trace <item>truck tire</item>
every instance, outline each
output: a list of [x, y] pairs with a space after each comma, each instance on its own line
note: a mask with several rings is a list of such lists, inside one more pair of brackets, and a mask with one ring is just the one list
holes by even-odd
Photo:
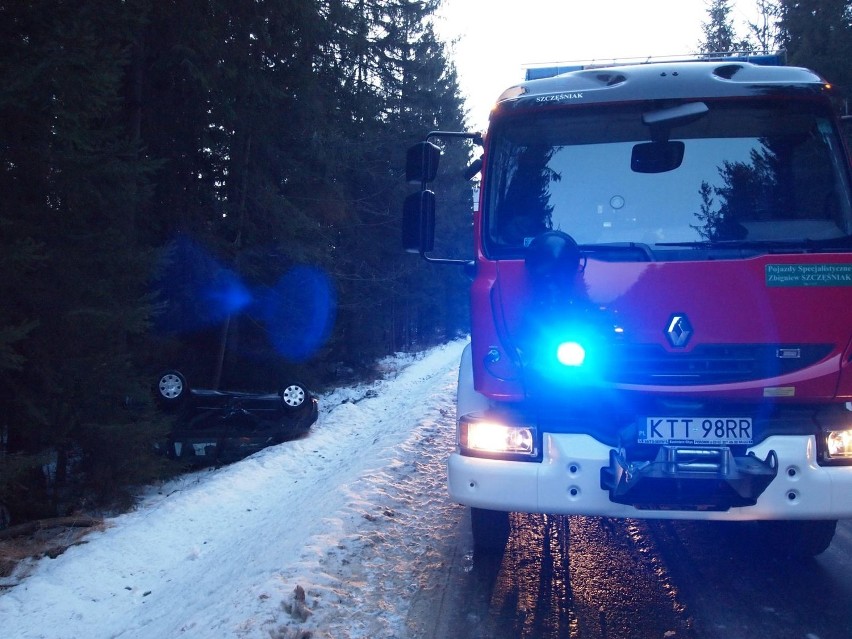
[[772, 553], [789, 558], [804, 558], [819, 555], [829, 547], [835, 534], [837, 520], [787, 520], [779, 521], [759, 521], [759, 541], [766, 544]]
[[510, 532], [509, 512], [489, 510], [471, 507], [470, 512], [474, 546], [474, 552], [482, 554], [495, 554], [503, 552], [507, 543]]

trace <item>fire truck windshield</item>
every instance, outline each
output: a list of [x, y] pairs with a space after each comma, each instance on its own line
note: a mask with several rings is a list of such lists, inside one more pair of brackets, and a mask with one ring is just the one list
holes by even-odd
[[[707, 109], [679, 109], [669, 103], [653, 106], [646, 104], [604, 105], [514, 114], [492, 124], [483, 211], [485, 252], [493, 257], [518, 257], [536, 235], [548, 230], [562, 230], [582, 245], [638, 243], [664, 251], [678, 247], [742, 242], [787, 245], [808, 241], [831, 241], [852, 235], [852, 217], [848, 171], [830, 115], [810, 101], [763, 99], [706, 100]], [[694, 112], [694, 117], [666, 118], [667, 113]]]

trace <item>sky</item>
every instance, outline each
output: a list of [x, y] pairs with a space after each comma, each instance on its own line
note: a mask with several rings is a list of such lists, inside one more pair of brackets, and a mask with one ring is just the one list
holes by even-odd
[[[680, 55], [695, 52], [703, 36], [702, 26], [708, 19], [707, 0], [445, 0], [435, 22], [440, 36], [447, 42], [456, 41], [451, 57], [456, 65], [469, 111], [468, 122], [472, 130], [484, 130], [490, 108], [502, 91], [523, 79], [525, 65], [582, 60]], [[737, 36], [743, 37], [748, 33], [747, 20], [753, 19], [753, 0], [733, 0], [731, 17]]]

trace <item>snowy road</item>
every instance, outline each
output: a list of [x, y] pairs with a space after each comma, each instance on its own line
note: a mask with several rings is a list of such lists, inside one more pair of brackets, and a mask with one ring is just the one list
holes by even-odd
[[332, 637], [336, 639], [407, 636], [434, 622], [430, 614], [429, 593], [447, 577], [443, 559], [463, 511], [446, 498], [444, 465], [454, 434], [454, 389], [462, 341], [429, 352], [419, 360], [388, 363], [391, 368], [406, 367], [370, 387], [342, 389], [321, 398], [321, 417], [307, 438], [273, 447], [230, 467], [196, 473], [151, 491], [135, 511], [110, 521], [108, 529], [55, 559], [42, 559], [21, 583], [0, 595], [0, 637], [61, 639], [136, 638], [249, 638]]

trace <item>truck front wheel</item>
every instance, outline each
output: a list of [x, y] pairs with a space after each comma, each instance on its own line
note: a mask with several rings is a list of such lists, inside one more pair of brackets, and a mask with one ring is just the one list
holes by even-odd
[[759, 539], [765, 542], [772, 552], [785, 557], [796, 558], [813, 557], [825, 551], [830, 545], [835, 533], [837, 520], [772, 520], [759, 522]]
[[470, 512], [474, 546], [474, 551], [484, 554], [495, 554], [503, 551], [509, 538], [510, 528], [509, 513], [471, 507]]

